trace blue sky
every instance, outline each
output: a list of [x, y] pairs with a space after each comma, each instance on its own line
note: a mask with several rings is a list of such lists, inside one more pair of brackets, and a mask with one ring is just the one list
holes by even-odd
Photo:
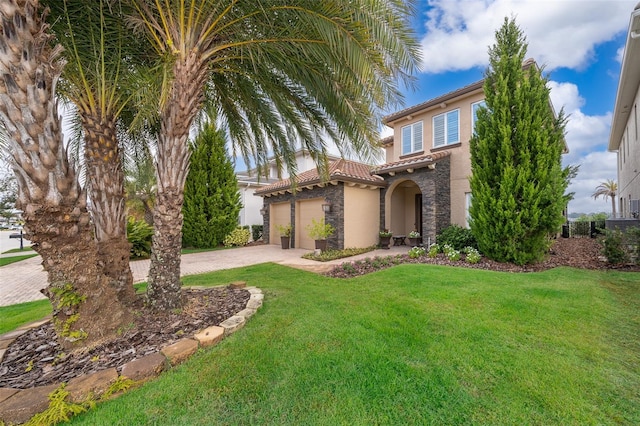
[[[418, 82], [416, 91], [405, 93], [405, 106], [415, 105], [481, 79], [488, 63], [487, 48], [493, 44], [495, 31], [502, 25], [504, 18], [513, 16], [525, 35], [529, 45], [527, 56], [536, 60], [549, 74], [552, 103], [558, 112], [562, 107], [569, 116], [566, 138], [570, 151], [563, 159], [565, 164], [581, 164], [580, 171], [568, 189], [576, 195], [569, 205], [569, 213], [611, 212], [611, 201], [602, 199], [594, 200], [591, 196], [597, 185], [607, 179], [616, 179], [616, 155], [606, 150], [624, 46], [631, 13], [639, 0], [416, 0], [417, 12], [412, 19], [412, 24], [421, 43], [423, 59], [421, 72], [416, 75]], [[236, 169], [246, 168], [241, 159], [236, 159]]]
[[528, 57], [535, 59], [549, 75], [552, 101], [557, 111], [562, 107], [569, 116], [566, 137], [570, 152], [563, 160], [565, 164], [581, 164], [580, 172], [568, 190], [577, 193], [569, 206], [569, 212], [610, 212], [611, 206], [610, 200], [594, 200], [591, 195], [598, 184], [607, 179], [617, 179], [615, 153], [606, 152], [623, 51], [630, 15], [639, 0], [417, 0], [418, 12], [413, 18], [413, 26], [421, 42], [423, 58], [422, 69], [418, 76], [418, 87], [416, 92], [405, 92], [407, 106], [414, 105], [481, 79], [488, 63], [487, 48], [493, 44], [495, 31], [502, 25], [504, 18], [513, 16], [526, 37], [528, 44]]

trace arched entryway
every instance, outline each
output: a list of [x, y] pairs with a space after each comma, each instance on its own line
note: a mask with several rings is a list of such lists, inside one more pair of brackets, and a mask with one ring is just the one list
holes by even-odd
[[385, 222], [384, 227], [391, 230], [394, 235], [404, 235], [408, 236], [411, 231], [417, 231], [423, 236], [423, 197], [422, 192], [416, 183], [412, 179], [394, 181], [386, 191], [385, 198]]

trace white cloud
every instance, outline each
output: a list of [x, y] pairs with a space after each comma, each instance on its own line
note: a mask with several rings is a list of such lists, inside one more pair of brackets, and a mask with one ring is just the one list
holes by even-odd
[[616, 166], [617, 162], [615, 153], [599, 151], [591, 153], [581, 158], [579, 175], [574, 179], [568, 189], [569, 192], [575, 192], [574, 200], [569, 203], [569, 213], [576, 213], [611, 212], [611, 200], [600, 198], [596, 200], [591, 196], [599, 184], [609, 179], [616, 179]]
[[426, 34], [421, 42], [423, 53], [423, 71], [430, 73], [468, 69], [475, 66], [486, 66], [488, 62], [487, 48], [494, 43], [494, 33], [502, 25], [504, 18], [514, 16], [518, 25], [526, 37], [529, 45], [527, 56], [535, 58], [538, 63], [545, 65], [547, 70], [563, 67], [581, 69], [593, 61], [593, 51], [597, 44], [610, 40], [618, 33], [626, 28], [636, 0], [596, 1], [582, 0], [431, 0], [429, 10], [426, 15]]
[[568, 117], [566, 129], [566, 140], [570, 152], [565, 157], [565, 161], [571, 164], [579, 163], [582, 157], [589, 153], [599, 150], [605, 150], [609, 136], [612, 113], [591, 116], [583, 113], [580, 108], [584, 105], [585, 101], [580, 95], [577, 86], [572, 83], [560, 83], [553, 81], [549, 81], [550, 95], [553, 105], [558, 113], [564, 107], [564, 112]]
[[608, 179], [617, 179], [617, 158], [615, 153], [607, 152], [606, 147], [610, 131], [611, 113], [600, 116], [590, 116], [583, 113], [580, 108], [584, 105], [584, 99], [580, 96], [577, 85], [570, 83], [560, 83], [551, 80], [548, 84], [551, 98], [554, 107], [558, 112], [563, 106], [568, 118], [566, 129], [566, 141], [570, 152], [563, 156], [563, 164], [568, 165], [581, 165], [577, 177], [573, 179], [568, 191], [575, 192], [574, 200], [570, 202], [569, 213], [576, 212], [587, 213], [604, 211], [611, 212], [610, 201], [594, 200], [591, 195], [599, 184]]
[[624, 50], [625, 52], [625, 47], [623, 46], [617, 49], [615, 58], [617, 62], [621, 64], [623, 60]]

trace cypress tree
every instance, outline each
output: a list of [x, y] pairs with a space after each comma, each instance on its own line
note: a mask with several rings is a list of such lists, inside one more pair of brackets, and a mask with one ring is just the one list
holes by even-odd
[[523, 65], [527, 49], [526, 39], [514, 20], [505, 18], [504, 24], [496, 33], [496, 42], [489, 50], [490, 65], [485, 74], [484, 88], [486, 107], [478, 111], [475, 132], [470, 141], [472, 173], [470, 180], [473, 199], [470, 209], [470, 227], [477, 240], [480, 251], [493, 260], [523, 264], [531, 263], [543, 258], [550, 244], [549, 236], [557, 231], [564, 220], [562, 213], [572, 195], [564, 195], [574, 168], [562, 168], [561, 157], [564, 146], [565, 117], [562, 111], [556, 116], [550, 103], [547, 79], [534, 63]]
[[233, 164], [226, 150], [224, 133], [211, 124], [204, 124], [195, 140], [191, 145], [191, 161], [190, 168], [185, 185], [183, 211], [184, 216], [182, 241], [184, 247], [205, 248], [212, 248], [222, 243], [226, 235], [236, 228], [241, 205], [237, 181]]

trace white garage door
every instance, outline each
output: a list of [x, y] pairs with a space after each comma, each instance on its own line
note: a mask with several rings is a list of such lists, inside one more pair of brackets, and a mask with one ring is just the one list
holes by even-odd
[[275, 203], [270, 205], [270, 227], [269, 231], [270, 239], [269, 243], [274, 244], [281, 245], [280, 234], [277, 227], [278, 225], [285, 226], [290, 223], [291, 219], [290, 203], [287, 202], [283, 203]]
[[320, 199], [316, 199], [300, 201], [297, 203], [296, 214], [296, 247], [311, 250], [315, 249], [315, 241], [308, 234], [306, 227], [311, 224], [312, 220], [320, 221], [325, 216], [322, 207], [323, 200], [321, 197]]

